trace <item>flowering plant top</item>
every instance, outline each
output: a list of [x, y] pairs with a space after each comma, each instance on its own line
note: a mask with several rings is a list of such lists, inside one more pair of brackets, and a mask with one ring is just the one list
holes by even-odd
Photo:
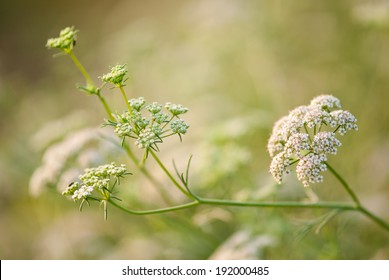
[[[187, 133], [189, 126], [181, 117], [189, 109], [181, 105], [169, 102], [162, 104], [155, 102], [148, 103], [143, 97], [128, 98], [124, 88], [128, 72], [125, 63], [110, 68], [110, 72], [100, 77], [103, 82], [102, 87], [97, 87], [93, 80], [76, 56], [73, 51], [76, 41], [77, 30], [70, 26], [61, 31], [59, 37], [47, 40], [46, 47], [59, 49], [69, 56], [86, 80], [86, 86], [79, 86], [79, 89], [97, 97], [103, 106], [108, 117], [105, 124], [112, 127], [117, 136], [121, 139], [121, 146], [137, 169], [142, 173], [157, 187], [161, 185], [148, 169], [145, 163], [149, 154], [170, 181], [172, 186], [181, 192], [189, 202], [166, 207], [147, 210], [136, 210], [129, 208], [122, 203], [115, 188], [123, 177], [130, 174], [124, 164], [118, 165], [114, 162], [85, 170], [78, 180], [69, 185], [62, 194], [70, 197], [75, 201], [81, 201], [80, 209], [91, 201], [98, 201], [104, 210], [104, 218], [107, 219], [107, 205], [109, 204], [131, 215], [145, 215], [166, 213], [203, 205], [245, 207], [313, 208], [331, 209], [336, 210], [319, 220], [319, 229], [328, 222], [329, 218], [342, 211], [354, 211], [359, 212], [389, 231], [389, 224], [365, 208], [347, 183], [327, 161], [328, 155], [335, 155], [341, 144], [337, 136], [358, 129], [356, 118], [349, 112], [341, 109], [340, 100], [330, 95], [322, 95], [313, 99], [309, 105], [296, 108], [275, 123], [267, 148], [272, 159], [270, 171], [274, 178], [281, 184], [283, 176], [291, 171], [291, 166], [296, 164], [297, 177], [307, 188], [310, 184], [323, 181], [322, 172], [328, 169], [337, 179], [352, 199], [354, 203], [320, 201], [313, 196], [310, 189], [305, 190], [313, 202], [297, 201], [254, 201], [248, 202], [220, 199], [209, 199], [196, 194], [189, 183], [189, 172], [192, 156], [190, 156], [184, 171], [179, 171], [173, 159], [173, 165], [176, 176], [168, 169], [158, 156], [159, 146], [166, 137], [177, 135], [182, 141], [182, 135]], [[119, 89], [127, 109], [121, 114], [112, 112], [109, 104], [102, 93], [103, 87], [108, 83], [114, 84], [113, 89]], [[131, 142], [126, 140], [134, 140], [136, 146], [145, 152], [142, 160], [133, 152]], [[167, 195], [161, 191], [162, 196]], [[171, 199], [166, 196], [168, 202]]]

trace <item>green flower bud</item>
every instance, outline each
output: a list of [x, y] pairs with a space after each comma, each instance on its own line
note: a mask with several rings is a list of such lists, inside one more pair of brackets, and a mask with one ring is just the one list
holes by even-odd
[[65, 29], [61, 30], [59, 37], [55, 38], [49, 38], [46, 44], [46, 47], [50, 49], [53, 48], [61, 49], [65, 52], [70, 52], [75, 45], [76, 41], [76, 35], [78, 31], [73, 28], [75, 27], [66, 27]]
[[121, 65], [117, 65], [111, 68], [111, 72], [106, 74], [101, 77], [100, 77], [102, 81], [112, 83], [117, 86], [121, 86], [120, 87], [124, 86], [125, 79], [124, 79], [128, 72], [127, 68], [125, 64]]
[[181, 134], [185, 134], [186, 133], [189, 126], [186, 122], [181, 119], [177, 119], [177, 120], [172, 121], [170, 125], [171, 125], [171, 130], [175, 133]]
[[186, 113], [188, 110], [188, 108], [181, 106], [183, 105], [177, 104], [173, 104], [169, 102], [167, 104], [166, 102], [165, 108], [175, 116]]

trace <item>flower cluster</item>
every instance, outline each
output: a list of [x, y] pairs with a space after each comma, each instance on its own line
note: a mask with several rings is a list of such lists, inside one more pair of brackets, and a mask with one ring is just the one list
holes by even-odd
[[75, 27], [68, 27], [60, 31], [60, 33], [59, 37], [55, 38], [48, 39], [46, 46], [47, 48], [52, 49], [50, 48], [55, 48], [63, 50], [65, 52], [70, 52], [74, 46], [76, 42], [76, 35], [78, 31], [73, 28]]
[[337, 154], [337, 148], [341, 146], [341, 142], [336, 137], [336, 132], [343, 136], [348, 130], [358, 130], [356, 118], [349, 112], [341, 109], [340, 100], [330, 95], [322, 95], [313, 99], [308, 106], [301, 106], [295, 109], [275, 123], [271, 136], [268, 142], [268, 152], [272, 158], [272, 162], [270, 166], [270, 171], [277, 182], [281, 183], [284, 174], [289, 174], [291, 164], [297, 163], [296, 170], [298, 179], [306, 186], [312, 183], [323, 182], [322, 172], [326, 170], [327, 154]]
[[110, 192], [112, 188], [111, 187], [111, 177], [116, 178], [115, 184], [118, 183], [120, 178], [126, 176], [124, 175], [130, 174], [126, 171], [126, 167], [124, 164], [117, 166], [114, 162], [109, 164], [99, 166], [95, 168], [89, 168], [85, 169], [85, 173], [79, 176], [80, 182], [75, 182], [71, 183], [68, 187], [62, 194], [67, 196], [71, 195], [73, 200], [76, 201], [82, 199], [86, 199], [91, 196], [92, 192], [96, 191], [100, 193], [104, 193], [106, 191]]
[[[181, 135], [185, 134], [190, 126], [182, 119], [179, 116], [187, 112], [187, 108], [177, 104], [167, 103], [164, 107], [163, 105], [155, 102], [146, 105], [146, 100], [142, 97], [129, 100], [128, 103], [131, 110], [120, 114], [114, 114], [115, 121], [107, 120], [106, 126], [107, 125], [113, 126], [116, 134], [124, 141], [126, 137], [134, 138], [138, 148], [149, 150], [149, 149], [158, 150], [158, 144], [163, 142], [163, 139], [172, 135], [178, 135], [181, 140]], [[166, 111], [162, 110], [165, 107]], [[145, 115], [145, 110], [148, 115]]]
[[117, 86], [121, 87], [124, 86], [124, 83], [126, 79], [124, 79], [128, 72], [127, 68], [125, 64], [121, 65], [117, 65], [113, 67], [111, 67], [111, 72], [110, 72], [106, 74], [99, 78], [102, 80], [102, 81], [112, 83]]

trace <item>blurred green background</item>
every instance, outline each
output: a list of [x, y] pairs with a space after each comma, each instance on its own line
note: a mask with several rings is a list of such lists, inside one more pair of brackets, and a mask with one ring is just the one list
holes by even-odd
[[[150, 1], [26, 1], [0, 1], [0, 237], [0, 259], [332, 259], [389, 259], [389, 234], [357, 213], [344, 213], [331, 220], [321, 231], [317, 231], [318, 219], [329, 212], [322, 210], [291, 210], [214, 207], [203, 206], [174, 213], [135, 218], [110, 207], [108, 222], [104, 221], [102, 211], [96, 203], [79, 212], [77, 205], [61, 196], [57, 189], [89, 163], [114, 161], [127, 163], [134, 174], [120, 186], [122, 195], [133, 208], [165, 205], [158, 192], [130, 164], [121, 151], [103, 141], [99, 135], [105, 114], [97, 99], [77, 91], [75, 84], [83, 84], [83, 78], [67, 57], [51, 57], [56, 52], [45, 49], [46, 39], [57, 36], [62, 28], [73, 25], [80, 30], [75, 52], [94, 78], [106, 73], [109, 66], [125, 62], [131, 71], [127, 90], [132, 97], [142, 96], [151, 101], [181, 103], [191, 109], [185, 118], [192, 125], [182, 144], [172, 141], [161, 146], [161, 157], [170, 169], [172, 157], [183, 169], [189, 156], [193, 154], [191, 180], [193, 189], [202, 196], [243, 200], [304, 200], [303, 186], [290, 174], [283, 185], [276, 185], [268, 172], [270, 160], [266, 150], [266, 144], [274, 122], [296, 106], [307, 104], [315, 95], [330, 93], [339, 98], [344, 108], [351, 111], [358, 119], [359, 130], [342, 137], [342, 145], [336, 158], [331, 156], [330, 162], [347, 180], [368, 208], [384, 219], [389, 220], [389, 105], [389, 1], [308, 1], [234, 1], [230, 0]], [[350, 200], [339, 183], [326, 171], [324, 183], [315, 185], [314, 190], [322, 200]], [[184, 201], [152, 162], [147, 165], [176, 203]], [[114, 109], [120, 112], [123, 108], [118, 92], [106, 89], [104, 94]]]

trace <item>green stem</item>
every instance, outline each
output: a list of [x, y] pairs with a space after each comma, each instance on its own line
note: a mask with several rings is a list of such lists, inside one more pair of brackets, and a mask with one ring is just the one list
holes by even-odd
[[193, 200], [197, 200], [196, 198], [180, 185], [177, 181], [167, 169], [164, 165], [160, 160], [153, 150], [151, 150], [149, 151], [157, 163], [169, 178], [173, 183], [184, 195]]
[[103, 96], [102, 97], [99, 91], [99, 90], [84, 67], [72, 51], [66, 53], [70, 56], [75, 65], [86, 79], [87, 87], [88, 85], [94, 88], [96, 92], [95, 94], [96, 94], [103, 105], [104, 108], [110, 120], [113, 120], [113, 117], [112, 112], [109, 107], [106, 101]]
[[389, 224], [387, 223], [383, 220], [372, 213], [362, 206], [359, 206], [358, 209], [360, 212], [364, 214], [370, 218], [382, 227], [389, 231]]
[[199, 201], [193, 201], [189, 203], [171, 207], [163, 208], [152, 210], [133, 210], [126, 208], [112, 200], [113, 199], [109, 199], [108, 202], [114, 206], [130, 214], [137, 215], [143, 215], [158, 214], [175, 211], [190, 208], [199, 205]]
[[269, 208], [299, 208], [322, 209], [333, 209], [341, 211], [356, 211], [365, 215], [385, 229], [389, 231], [389, 224], [372, 213], [360, 204], [355, 205], [339, 202], [322, 202], [310, 203], [294, 201], [266, 202], [244, 202], [229, 200], [215, 199], [211, 199], [199, 197], [191, 193], [189, 193], [180, 186], [162, 164], [157, 156], [153, 155], [157, 162], [165, 172], [176, 185], [185, 195], [193, 200], [192, 202], [176, 206], [151, 210], [141, 211], [131, 210], [120, 205], [110, 199], [107, 201], [116, 207], [128, 213], [136, 215], [140, 215], [157, 214], [175, 211], [178, 210], [185, 209], [200, 205], [212, 205], [232, 207], [246, 207]]
[[330, 171], [339, 181], [343, 187], [344, 187], [347, 192], [351, 197], [356, 204], [357, 206], [361, 206], [361, 204], [358, 198], [351, 188], [350, 188], [348, 184], [339, 173], [336, 172], [334, 168], [332, 168], [326, 161], [326, 165]]
[[243, 202], [228, 200], [213, 199], [209, 199], [197, 197], [198, 201], [202, 204], [215, 205], [225, 206], [248, 207], [262, 207], [285, 208], [321, 208], [330, 209], [347, 210], [356, 211], [357, 207], [349, 204], [337, 202], [325, 202], [309, 203], [289, 201], [273, 202]]
[[155, 179], [142, 164], [140, 164], [137, 158], [133, 152], [130, 146], [126, 144], [124, 144], [123, 147], [125, 151], [129, 157], [133, 162], [135, 165], [148, 180], [155, 186], [159, 186], [162, 191], [160, 192], [163, 200], [166, 203], [171, 203], [171, 201], [169, 197], [164, 191], [162, 184]]
[[[114, 206], [130, 214], [139, 215], [159, 214], [169, 212], [185, 209], [200, 205], [202, 204], [207, 205], [229, 206], [242, 207], [257, 207], [261, 208], [265, 207], [278, 208], [312, 208], [331, 209], [335, 209], [345, 211], [360, 211], [359, 208], [349, 204], [333, 202], [329, 202], [307, 203], [288, 201], [278, 202], [242, 202], [229, 200], [209, 199], [202, 198], [196, 197], [196, 200], [188, 203], [170, 207], [156, 209], [150, 210], [132, 210], [125, 207], [117, 203], [111, 199], [106, 200]], [[375, 219], [378, 217], [374, 217]]]
[[120, 90], [126, 105], [127, 105], [128, 110], [131, 115], [132, 113], [132, 108], [130, 107], [128, 99], [123, 87], [121, 85], [119, 88]]
[[80, 71], [86, 79], [87, 84], [95, 87], [93, 80], [91, 78], [88, 73], [85, 69], [81, 63], [77, 58], [71, 50], [68, 54], [76, 66]]
[[389, 224], [374, 214], [372, 213], [363, 206], [358, 198], [354, 192], [340, 174], [336, 172], [337, 171], [333, 168], [327, 163], [326, 164], [328, 168], [339, 181], [341, 184], [345, 189], [355, 203], [356, 205], [356, 210], [365, 215], [382, 227], [389, 231]]
[[97, 95], [99, 99], [103, 105], [104, 108], [107, 114], [109, 119], [113, 121], [114, 119], [112, 112], [109, 107], [108, 103], [106, 101], [100, 94], [99, 92]]

